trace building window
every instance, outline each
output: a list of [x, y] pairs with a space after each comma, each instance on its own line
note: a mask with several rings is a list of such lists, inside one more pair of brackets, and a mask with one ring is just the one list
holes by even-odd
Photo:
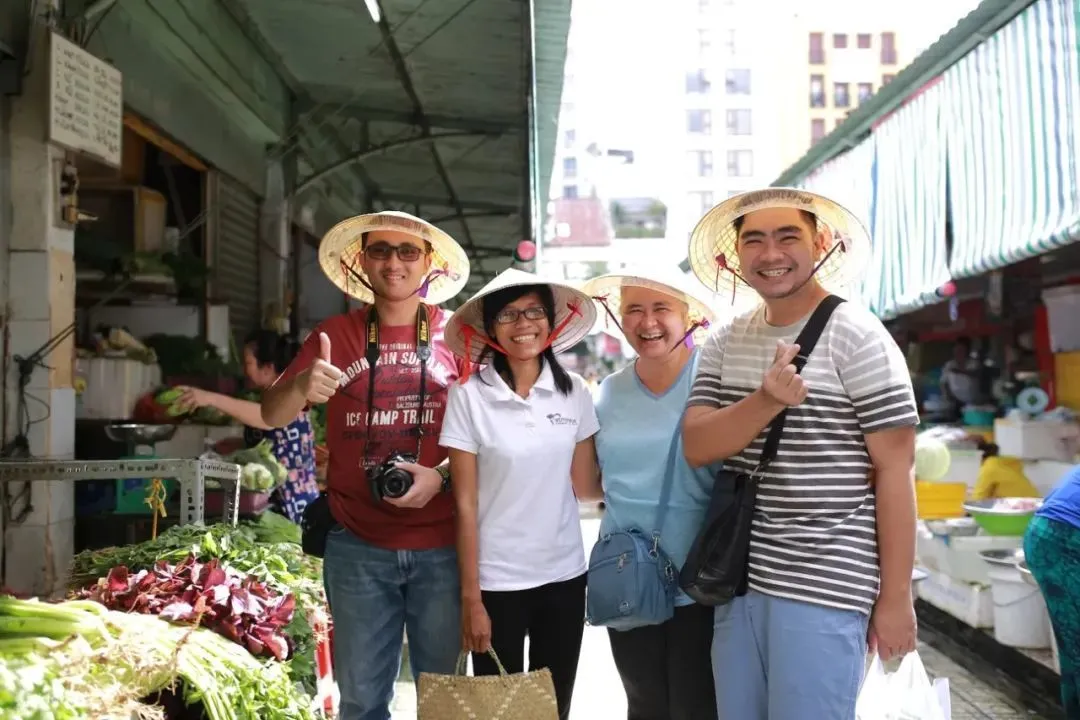
[[728, 29], [726, 32], [725, 46], [724, 48], [726, 53], [731, 56], [737, 55], [738, 48], [737, 45], [737, 32], [733, 29]]
[[857, 47], [860, 49], [867, 49], [871, 48], [872, 40], [871, 34], [867, 33], [861, 33], [857, 35]]
[[848, 46], [848, 36], [842, 33], [833, 34], [833, 47], [836, 49], [846, 49]]
[[749, 109], [726, 110], [726, 121], [727, 133], [730, 135], [752, 135], [751, 112]]
[[824, 75], [810, 75], [810, 107], [815, 108], [825, 107]]
[[699, 218], [710, 210], [711, 210], [714, 204], [714, 199], [712, 191], [693, 191], [688, 194], [688, 209], [692, 217]]
[[728, 177], [749, 177], [753, 175], [753, 154], [751, 150], [732, 150], [727, 152]]
[[577, 171], [577, 159], [574, 157], [567, 157], [563, 159], [563, 169], [564, 177], [568, 178], [572, 178], [576, 177]]
[[895, 74], [887, 74], [882, 74], [882, 84], [883, 86], [891, 82], [895, 78]]
[[824, 37], [823, 33], [818, 32], [814, 32], [809, 34], [809, 64], [816, 65], [824, 64]]
[[881, 36], [881, 64], [886, 65], [893, 65], [897, 64], [897, 54], [895, 38], [895, 33], [891, 32], [884, 32]]
[[578, 185], [564, 185], [563, 190], [563, 199], [578, 199]]
[[730, 69], [726, 71], [726, 90], [728, 94], [743, 95], [747, 95], [751, 93], [750, 78], [750, 69]]
[[703, 68], [686, 74], [686, 93], [706, 93], [710, 90], [711, 84], [707, 76], [707, 71]]
[[858, 83], [858, 103], [861, 104], [870, 98], [874, 92], [872, 83]]
[[821, 118], [815, 118], [811, 120], [811, 140], [812, 144], [821, 140], [826, 134], [826, 127], [825, 120]]
[[698, 0], [698, 8], [700, 12], [706, 12], [710, 10], [711, 4], [711, 0]]
[[700, 54], [706, 54], [710, 51], [712, 46], [711, 37], [711, 30], [704, 28], [700, 28], [698, 31], [698, 49]]
[[697, 177], [713, 177], [713, 155], [712, 151], [704, 150], [689, 151], [689, 157], [692, 174]]
[[838, 108], [846, 108], [850, 106], [849, 83], [838, 83], [840, 82], [834, 84], [834, 106]]
[[691, 110], [687, 111], [687, 128], [690, 133], [711, 134], [711, 112], [707, 110]]
[[564, 147], [568, 148], [573, 147], [576, 142], [576, 129], [569, 129], [564, 132]]

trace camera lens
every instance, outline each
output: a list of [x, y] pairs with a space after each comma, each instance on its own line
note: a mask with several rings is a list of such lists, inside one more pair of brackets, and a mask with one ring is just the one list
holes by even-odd
[[382, 480], [382, 484], [383, 496], [391, 498], [399, 498], [405, 495], [410, 488], [413, 482], [412, 476], [407, 472], [398, 468], [395, 468], [385, 473]]

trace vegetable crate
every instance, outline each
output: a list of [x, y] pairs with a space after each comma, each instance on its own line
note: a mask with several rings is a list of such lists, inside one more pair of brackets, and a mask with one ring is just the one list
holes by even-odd
[[338, 691], [333, 677], [332, 662], [332, 653], [333, 631], [332, 626], [323, 614], [319, 613], [316, 617], [312, 618], [312, 629], [317, 640], [315, 651], [315, 655], [317, 679], [317, 698], [318, 708], [326, 718], [333, 718], [337, 716], [338, 708]]

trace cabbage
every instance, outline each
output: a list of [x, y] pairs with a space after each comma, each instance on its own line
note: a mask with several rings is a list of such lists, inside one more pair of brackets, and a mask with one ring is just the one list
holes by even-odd
[[915, 470], [917, 479], [930, 482], [936, 482], [945, 477], [949, 470], [951, 462], [951, 456], [948, 447], [940, 440], [930, 437], [921, 437], [916, 441], [915, 458]]

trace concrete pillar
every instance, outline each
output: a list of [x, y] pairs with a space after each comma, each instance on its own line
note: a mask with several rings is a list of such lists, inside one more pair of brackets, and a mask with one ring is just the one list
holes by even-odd
[[[290, 259], [292, 255], [291, 216], [291, 196], [295, 176], [289, 172], [288, 160], [281, 158], [277, 148], [271, 148], [268, 152], [264, 198], [261, 206], [260, 231], [261, 305], [264, 323], [269, 308], [273, 308], [272, 313], [288, 318], [290, 301], [285, 296], [285, 289], [291, 287]], [[288, 327], [277, 327], [280, 332], [288, 331]]]
[[[11, 99], [9, 108], [10, 234], [5, 261], [8, 292], [8, 343], [4, 358], [5, 399], [6, 407], [4, 435], [6, 442], [24, 432], [34, 458], [69, 459], [74, 458], [75, 394], [73, 387], [74, 339], [69, 336], [33, 370], [24, 396], [29, 422], [19, 416], [18, 368], [12, 357], [27, 357], [68, 328], [74, 320], [75, 292], [74, 231], [59, 222], [58, 177], [65, 153], [46, 142], [48, 122], [48, 33], [40, 23], [36, 28], [29, 74], [20, 96]], [[13, 517], [4, 529], [4, 584], [14, 590], [48, 595], [63, 588], [74, 547], [74, 489], [70, 481], [35, 482], [28, 490], [20, 483], [8, 483], [6, 490]], [[40, 3], [42, 14], [50, 3]]]

